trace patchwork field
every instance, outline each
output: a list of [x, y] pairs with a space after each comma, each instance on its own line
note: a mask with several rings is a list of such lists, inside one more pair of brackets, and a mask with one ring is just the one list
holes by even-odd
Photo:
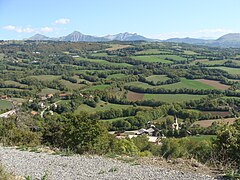
[[169, 89], [178, 89], [182, 88], [195, 89], [217, 89], [215, 88], [214, 87], [204, 83], [200, 82], [196, 80], [191, 80], [183, 78], [181, 78], [181, 81], [177, 83], [167, 85], [163, 85], [160, 87], [164, 88]]
[[200, 111], [204, 114], [210, 114], [216, 116], [220, 116], [224, 117], [229, 115], [232, 114], [228, 111]]
[[192, 100], [198, 100], [202, 98], [206, 97], [206, 95], [199, 95], [183, 94], [144, 94], [144, 99], [147, 100], [152, 99], [164, 102], [172, 103], [177, 102], [184, 102]]
[[225, 123], [232, 124], [236, 121], [236, 118], [225, 118], [227, 119], [222, 119], [208, 120], [202, 120], [194, 122], [193, 125], [198, 125], [202, 127], [207, 127], [211, 126], [213, 122], [221, 123]]
[[142, 93], [137, 93], [130, 91], [128, 91], [127, 98], [129, 101], [139, 101], [143, 100], [144, 94]]
[[183, 88], [194, 89], [216, 89], [216, 88], [207, 84], [200, 82], [196, 80], [191, 80], [183, 78], [181, 78], [181, 81], [177, 83], [164, 85], [156, 86], [152, 86], [146, 83], [138, 82], [134, 82], [128, 83], [125, 85], [137, 86], [135, 87], [152, 88], [157, 88], [174, 89], [179, 89]]
[[200, 82], [204, 84], [209, 85], [217, 89], [224, 90], [226, 90], [230, 88], [231, 86], [223, 84], [218, 81], [203, 79], [197, 79], [196, 81]]
[[236, 68], [224, 67], [207, 67], [210, 69], [218, 69], [223, 70], [229, 73], [230, 74], [236, 74], [240, 75], [240, 68]]
[[160, 55], [151, 55], [147, 56], [131, 56], [133, 59], [138, 60], [145, 62], [154, 62], [165, 63], [169, 64], [167, 63], [171, 63], [173, 62], [169, 60], [165, 60], [165, 58], [164, 58]]

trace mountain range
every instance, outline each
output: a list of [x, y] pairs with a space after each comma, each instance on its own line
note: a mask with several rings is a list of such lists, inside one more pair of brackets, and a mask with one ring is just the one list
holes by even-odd
[[117, 35], [108, 35], [101, 37], [94, 36], [88, 35], [83, 34], [77, 31], [75, 31], [70, 34], [66, 36], [64, 36], [57, 38], [53, 38], [49, 37], [39, 34], [37, 34], [27, 39], [27, 40], [40, 41], [38, 40], [49, 41], [61, 41], [80, 42], [97, 42], [114, 41], [155, 41], [155, 40], [147, 38], [143, 36], [139, 35], [135, 33], [128, 33], [128, 32], [116, 34]]
[[59, 41], [80, 42], [97, 42], [118, 41], [137, 41], [158, 42], [167, 42], [184, 43], [198, 45], [202, 45], [214, 47], [227, 47], [240, 48], [240, 33], [231, 33], [224, 35], [219, 38], [215, 40], [212, 40], [200, 39], [185, 37], [187, 38], [173, 38], [165, 40], [152, 39], [139, 35], [136, 33], [128, 33], [128, 32], [116, 34], [117, 35], [108, 35], [101, 37], [94, 36], [90, 35], [86, 35], [81, 33], [77, 31], [75, 31], [71, 33], [71, 34], [57, 38], [53, 38], [49, 37], [39, 34], [37, 34], [25, 40], [42, 41]]

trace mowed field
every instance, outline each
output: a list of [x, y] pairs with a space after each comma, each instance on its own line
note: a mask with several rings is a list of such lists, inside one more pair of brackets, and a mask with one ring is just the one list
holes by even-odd
[[139, 82], [135, 82], [127, 83], [126, 85], [134, 86], [138, 87], [147, 88], [157, 88], [174, 89], [179, 89], [183, 88], [192, 89], [217, 89], [213, 86], [209, 85], [205, 83], [200, 82], [196, 80], [191, 80], [183, 78], [181, 78], [181, 81], [177, 83], [164, 85], [156, 86], [152, 86], [146, 83]]
[[165, 75], [153, 75], [146, 78], [148, 81], [153, 81], [155, 83], [160, 82], [158, 81], [163, 82], [167, 80], [171, 78], [169, 78]]
[[5, 81], [3, 82], [7, 85], [13, 85], [17, 86], [21, 88], [27, 88], [28, 86], [29, 85], [19, 83], [19, 82], [8, 80], [10, 81]]
[[156, 49], [149, 49], [141, 51], [140, 51], [134, 54], [139, 55], [144, 55], [149, 54], [147, 55], [156, 54], [163, 54], [161, 53], [167, 54], [171, 54], [171, 51], [167, 51]]
[[192, 100], [198, 100], [203, 98], [207, 96], [205, 95], [199, 95], [183, 94], [144, 94], [144, 100], [155, 100], [169, 103], [180, 102], [186, 102]]
[[144, 94], [142, 93], [137, 93], [130, 91], [128, 91], [127, 95], [127, 99], [130, 101], [139, 101], [143, 100]]
[[240, 68], [236, 68], [224, 67], [208, 67], [206, 68], [213, 69], [218, 69], [223, 70], [229, 73], [230, 74], [239, 74], [240, 76]]
[[228, 85], [223, 84], [218, 81], [203, 79], [197, 79], [196, 81], [209, 85], [216, 88], [216, 89], [225, 90], [229, 89], [231, 87]]
[[184, 102], [192, 100], [197, 100], [206, 97], [206, 95], [200, 95], [182, 94], [151, 94], [137, 93], [130, 91], [128, 91], [127, 98], [130, 101], [134, 101], [149, 100], [153, 100], [165, 102], [169, 103], [178, 102]]
[[10, 102], [5, 100], [0, 100], [0, 110], [4, 110], [9, 109], [12, 107]]
[[97, 104], [96, 108], [93, 108], [85, 104], [81, 104], [77, 109], [75, 112], [77, 114], [83, 111], [85, 111], [89, 113], [94, 113], [98, 111], [102, 111], [109, 110], [112, 108], [113, 109], [121, 109], [130, 107], [134, 107], [131, 105], [126, 105], [114, 104], [102, 101], [101, 101]]
[[210, 114], [214, 116], [220, 116], [225, 117], [231, 114], [229, 111], [200, 111], [204, 114]]
[[[169, 63], [167, 64], [172, 63], [173, 63], [172, 61], [164, 59], [168, 56], [166, 55], [149, 55], [145, 56], [132, 56], [130, 57], [136, 60], [139, 60], [145, 62], [155, 62], [164, 63]], [[171, 56], [173, 55], [168, 55]]]
[[236, 118], [226, 118], [224, 119], [207, 120], [202, 120], [194, 122], [193, 125], [200, 125], [202, 127], [207, 127], [211, 126], [213, 122], [221, 123], [228, 124], [226, 123], [231, 124], [233, 124], [236, 120]]

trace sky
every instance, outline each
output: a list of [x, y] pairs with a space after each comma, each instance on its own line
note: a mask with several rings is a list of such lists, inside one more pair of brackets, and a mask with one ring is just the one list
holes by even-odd
[[38, 33], [51, 37], [57, 37], [66, 35], [76, 30], [84, 34], [99, 36], [124, 32], [137, 33], [150, 38], [165, 39], [177, 37], [208, 38], [217, 38], [228, 33], [240, 32], [240, 0], [0, 0], [0, 39], [6, 40], [13, 39], [20, 40], [31, 36]]

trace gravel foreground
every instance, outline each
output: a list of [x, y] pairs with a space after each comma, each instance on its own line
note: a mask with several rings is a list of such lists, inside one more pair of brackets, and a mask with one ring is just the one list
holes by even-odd
[[145, 165], [139, 165], [126, 163], [116, 160], [99, 156], [79, 156], [81, 155], [68, 156], [52, 155], [44, 153], [37, 153], [17, 150], [12, 148], [6, 148], [0, 147], [0, 162], [5, 168], [8, 172], [12, 172], [14, 175], [23, 177], [28, 176], [32, 177], [32, 179], [40, 179], [43, 175], [47, 173], [47, 179], [50, 180], [104, 180], [143, 180], [141, 179], [148, 180], [204, 180], [217, 179], [208, 175], [195, 174], [172, 170], [168, 170], [167, 168], [162, 168], [153, 166]]

